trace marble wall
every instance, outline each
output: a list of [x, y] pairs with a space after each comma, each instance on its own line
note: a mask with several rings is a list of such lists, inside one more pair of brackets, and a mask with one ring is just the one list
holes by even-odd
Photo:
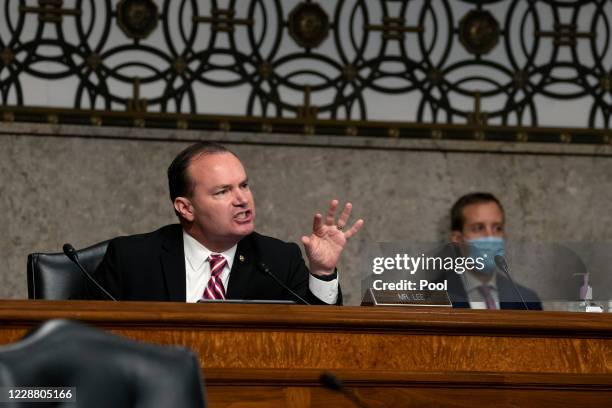
[[[349, 243], [339, 267], [347, 304], [358, 304], [360, 296], [360, 254], [371, 243], [394, 241], [435, 241], [445, 237], [448, 224], [448, 208], [458, 196], [470, 191], [487, 190], [499, 196], [506, 208], [509, 234], [514, 238], [541, 241], [612, 241], [612, 151], [610, 147], [510, 144], [440, 141], [380, 140], [361, 138], [328, 138], [319, 136], [234, 134], [16, 124], [0, 124], [0, 215], [4, 233], [0, 235], [0, 259], [4, 260], [0, 275], [0, 298], [26, 298], [26, 257], [29, 252], [60, 251], [63, 242], [71, 242], [77, 249], [117, 235], [145, 232], [175, 221], [167, 190], [165, 171], [175, 154], [192, 140], [209, 139], [224, 141], [241, 157], [250, 175], [258, 210], [257, 229], [262, 233], [297, 242], [311, 228], [313, 212], [325, 210], [328, 200], [336, 197], [354, 202], [354, 215], [366, 219], [365, 228]], [[536, 287], [543, 284], [533, 272], [517, 271], [517, 279]]]

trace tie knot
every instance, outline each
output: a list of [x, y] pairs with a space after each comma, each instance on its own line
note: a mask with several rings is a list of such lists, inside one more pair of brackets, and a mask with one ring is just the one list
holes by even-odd
[[220, 275], [223, 270], [223, 269], [227, 262], [223, 255], [217, 254], [211, 254], [208, 259], [210, 263], [211, 270], [211, 274], [212, 276], [216, 276]]

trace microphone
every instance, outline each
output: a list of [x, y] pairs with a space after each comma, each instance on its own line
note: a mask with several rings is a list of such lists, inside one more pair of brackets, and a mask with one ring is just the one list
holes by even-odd
[[295, 298], [299, 300], [301, 304], [310, 305], [309, 303], [300, 296], [294, 291], [282, 282], [277, 276], [273, 274], [269, 267], [263, 262], [257, 262], [257, 268], [262, 272], [269, 276], [278, 284], [283, 288], [292, 294]]
[[[506, 275], [509, 279], [514, 289], [519, 296], [526, 310], [530, 310], [522, 295], [518, 289], [516, 285], [509, 272], [509, 269], [506, 258], [502, 255], [495, 255], [494, 260], [498, 268], [502, 270]], [[501, 299], [500, 302], [501, 304]]]
[[66, 242], [63, 246], [63, 252], [71, 261], [77, 265], [80, 270], [90, 282], [91, 282], [102, 292], [110, 299], [114, 301], [118, 301], [107, 291], [91, 276], [80, 262], [78, 258], [77, 252], [73, 246]]
[[325, 387], [331, 390], [341, 392], [346, 397], [354, 403], [357, 407], [364, 408], [369, 408], [351, 389], [344, 387], [340, 379], [333, 374], [328, 372], [324, 372], [319, 378], [320, 383]]

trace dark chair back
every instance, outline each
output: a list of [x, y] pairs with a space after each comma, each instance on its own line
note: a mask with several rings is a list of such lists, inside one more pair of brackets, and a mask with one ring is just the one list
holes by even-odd
[[[54, 300], [77, 299], [82, 298], [86, 291], [87, 280], [77, 266], [63, 253], [33, 253], [28, 255], [27, 268], [28, 299], [45, 299]], [[77, 252], [80, 261], [89, 273], [93, 274], [106, 252], [108, 240], [78, 251]]]
[[[0, 346], [0, 387], [73, 387], [76, 394], [76, 402], [64, 404], [57, 402], [50, 406], [131, 408], [136, 407], [205, 407], [204, 388], [198, 358], [190, 350], [180, 347], [154, 345], [130, 340], [72, 321], [55, 319], [46, 322], [17, 342], [7, 345]], [[12, 406], [24, 406], [18, 403]]]

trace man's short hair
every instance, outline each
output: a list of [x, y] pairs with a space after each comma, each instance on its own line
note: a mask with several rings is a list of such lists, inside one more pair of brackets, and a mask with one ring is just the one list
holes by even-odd
[[450, 212], [451, 224], [451, 231], [463, 231], [465, 220], [464, 214], [463, 212], [465, 207], [471, 205], [493, 202], [497, 204], [503, 215], [504, 211], [500, 201], [492, 194], [487, 192], [476, 192], [464, 195], [457, 200], [453, 205]]
[[224, 146], [218, 143], [205, 141], [201, 141], [191, 145], [179, 153], [170, 165], [167, 172], [168, 178], [170, 198], [172, 202], [178, 197], [189, 197], [193, 194], [194, 184], [189, 175], [187, 170], [192, 160], [197, 157], [208, 154], [229, 153], [236, 155]]

